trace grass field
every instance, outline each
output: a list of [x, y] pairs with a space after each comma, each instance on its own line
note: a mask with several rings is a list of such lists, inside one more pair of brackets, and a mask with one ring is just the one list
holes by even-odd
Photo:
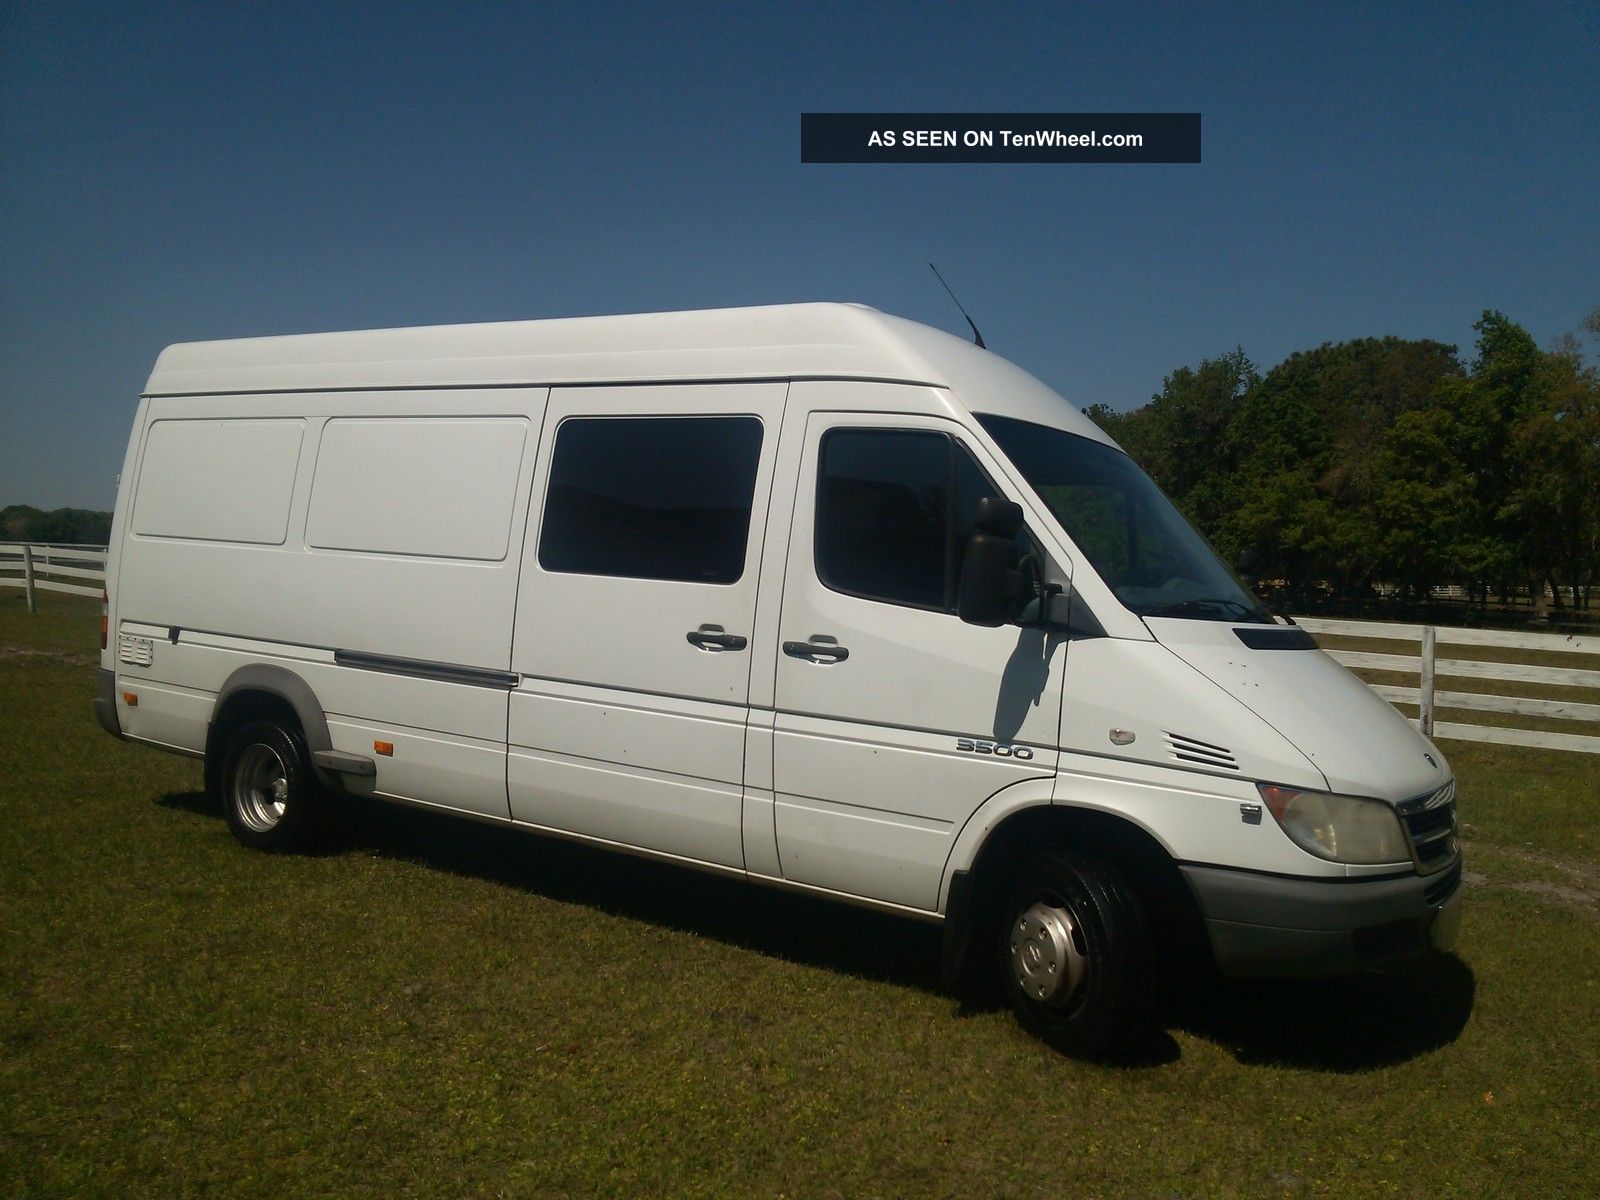
[[200, 790], [199, 764], [109, 739], [91, 717], [97, 604], [48, 595], [31, 618], [14, 594], [0, 596], [0, 1196], [300, 1196], [1519, 1196], [1595, 1195], [1600, 1157], [1600, 759], [1447, 742], [1461, 784], [1471, 884], [1462, 951], [1397, 974], [1319, 985], [1210, 985], [1173, 1000], [1164, 1030], [1137, 1067], [1088, 1066], [1053, 1055], [1000, 1012], [963, 1013], [936, 988], [936, 929], [481, 827], [387, 808], [359, 812], [347, 844], [320, 856], [271, 857], [244, 851]]

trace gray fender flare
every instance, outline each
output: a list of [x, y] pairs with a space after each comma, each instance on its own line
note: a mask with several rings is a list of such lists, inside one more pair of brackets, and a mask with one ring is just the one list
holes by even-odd
[[1056, 777], [1052, 774], [1017, 781], [995, 793], [971, 814], [958, 834], [947, 857], [939, 895], [939, 908], [944, 916], [940, 971], [941, 985], [947, 990], [959, 990], [973, 952], [974, 900], [972, 870], [991, 833], [1008, 818], [1026, 809], [1051, 807]]
[[[333, 748], [324, 711], [309, 685], [295, 673], [283, 667], [265, 664], [252, 664], [239, 668], [230, 674], [217, 694], [212, 711], [207, 734], [207, 775], [212, 769], [211, 736], [217, 719], [230, 697], [242, 691], [262, 692], [276, 696], [289, 704], [298, 718], [308, 749], [313, 754]], [[341, 781], [331, 773], [314, 766], [317, 776], [323, 783], [337, 786]]]

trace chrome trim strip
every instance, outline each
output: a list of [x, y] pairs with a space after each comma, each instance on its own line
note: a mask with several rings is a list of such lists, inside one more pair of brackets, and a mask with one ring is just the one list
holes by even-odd
[[336, 649], [334, 653], [334, 661], [337, 665], [450, 683], [505, 689], [516, 688], [520, 681], [520, 676], [512, 672], [421, 660], [401, 658]]
[[[1454, 806], [1456, 786], [1453, 778], [1435, 790], [1394, 805], [1419, 876], [1427, 877], [1446, 871], [1460, 863], [1459, 835], [1459, 812]], [[1411, 828], [1414, 819], [1428, 820], [1442, 809], [1448, 809], [1448, 822], [1436, 828], [1427, 829], [1420, 836]], [[1432, 849], [1442, 840], [1446, 840], [1445, 853], [1424, 855], [1424, 851]]]
[[1455, 780], [1451, 779], [1440, 787], [1431, 791], [1395, 804], [1395, 809], [1403, 816], [1410, 816], [1439, 807], [1454, 799], [1455, 793]]

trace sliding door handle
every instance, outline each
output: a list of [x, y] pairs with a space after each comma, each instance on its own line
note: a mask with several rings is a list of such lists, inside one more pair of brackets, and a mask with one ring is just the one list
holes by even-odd
[[849, 656], [849, 651], [832, 639], [815, 636], [811, 640], [803, 642], [795, 641], [786, 641], [781, 644], [784, 653], [792, 657], [821, 664], [830, 664], [845, 661]]
[[699, 649], [710, 652], [735, 651], [743, 650], [748, 643], [745, 636], [728, 633], [719, 625], [706, 624], [687, 634], [687, 641]]

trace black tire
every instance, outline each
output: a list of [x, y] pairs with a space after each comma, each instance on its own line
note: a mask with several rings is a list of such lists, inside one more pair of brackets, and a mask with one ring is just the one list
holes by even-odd
[[1003, 988], [1024, 1027], [1066, 1054], [1089, 1059], [1114, 1059], [1128, 1054], [1149, 1032], [1153, 1022], [1157, 988], [1154, 942], [1144, 906], [1118, 870], [1103, 861], [1063, 851], [1052, 851], [1035, 857], [1024, 866], [1004, 910], [997, 946]]
[[254, 849], [279, 853], [311, 844], [321, 830], [326, 803], [312, 767], [303, 735], [298, 727], [266, 719], [246, 722], [228, 739], [219, 776], [221, 798], [230, 828], [239, 841]]

